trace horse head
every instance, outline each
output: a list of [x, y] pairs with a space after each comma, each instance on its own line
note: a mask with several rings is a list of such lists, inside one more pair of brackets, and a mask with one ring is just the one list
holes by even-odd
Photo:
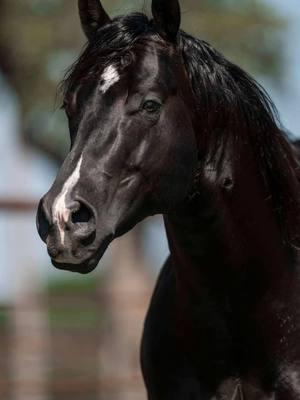
[[185, 200], [192, 182], [197, 160], [197, 151], [194, 121], [192, 89], [177, 45], [180, 22], [180, 8], [177, 0], [168, 1], [152, 0], [153, 22], [141, 14], [136, 14], [110, 19], [98, 0], [80, 0], [79, 7], [81, 23], [88, 40], [87, 46], [65, 82], [64, 108], [68, 118], [71, 141], [71, 148], [50, 190], [40, 201], [37, 217], [38, 232], [45, 243], [53, 263], [57, 268], [87, 273], [94, 269], [108, 246], [113, 239], [127, 232], [139, 222], [150, 215], [172, 212]]

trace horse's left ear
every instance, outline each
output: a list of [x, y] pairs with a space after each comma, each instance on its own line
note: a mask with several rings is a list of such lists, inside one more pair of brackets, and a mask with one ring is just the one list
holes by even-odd
[[165, 39], [170, 42], [175, 43], [177, 42], [177, 37], [180, 26], [181, 20], [181, 15], [179, 1], [177, 0], [152, 0], [152, 12], [154, 20], [154, 23], [160, 35]]
[[78, 4], [79, 12], [81, 23], [83, 30], [89, 41], [91, 41], [99, 28], [104, 25], [112, 21], [111, 20], [101, 4], [100, 0], [78, 0]]

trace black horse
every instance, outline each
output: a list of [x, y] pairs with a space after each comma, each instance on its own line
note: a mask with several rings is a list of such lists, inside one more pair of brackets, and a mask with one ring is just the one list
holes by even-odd
[[153, 21], [142, 14], [131, 14], [110, 20], [98, 0], [79, 0], [81, 22], [89, 42], [64, 82], [64, 107], [69, 119], [71, 149], [51, 189], [41, 201], [38, 212], [38, 229], [56, 268], [86, 273], [94, 269], [111, 241], [129, 230], [140, 221], [153, 214], [163, 213], [171, 253], [160, 274], [145, 325], [142, 347], [142, 368], [150, 400], [243, 399], [273, 399], [288, 400], [300, 398], [300, 278], [299, 251], [300, 245], [299, 168], [295, 152], [280, 129], [272, 103], [262, 88], [242, 70], [228, 61], [208, 44], [180, 31], [180, 8], [177, 0], [152, 0]]

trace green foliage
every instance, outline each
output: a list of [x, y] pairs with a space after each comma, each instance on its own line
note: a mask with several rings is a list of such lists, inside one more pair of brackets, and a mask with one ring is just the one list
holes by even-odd
[[48, 301], [49, 318], [50, 326], [54, 329], [75, 329], [79, 330], [94, 329], [99, 326], [101, 319], [100, 301], [98, 301], [99, 277], [94, 275], [83, 277], [75, 277], [65, 280], [58, 280], [50, 281], [47, 288], [49, 303]]
[[57, 308], [50, 308], [48, 316], [50, 325], [53, 329], [61, 328], [70, 329], [89, 329], [93, 330], [95, 327], [99, 327], [99, 310], [94, 307], [90, 309], [66, 309], [61, 307]]
[[0, 310], [0, 330], [4, 328], [4, 326], [5, 328], [8, 322], [8, 310], [4, 308], [1, 307]]
[[262, 1], [248, 0], [209, 0], [201, 1], [201, 6], [195, 6], [194, 0], [184, 0], [184, 13], [183, 27], [193, 34], [209, 42], [226, 55], [230, 59], [252, 74], [259, 74], [271, 76], [276, 80], [280, 78], [282, 64], [281, 63], [281, 45], [280, 34], [284, 26], [284, 21], [274, 14], [273, 10]]
[[86, 294], [90, 294], [96, 292], [99, 288], [99, 277], [96, 275], [90, 275], [88, 276], [83, 276], [73, 277], [69, 279], [50, 280], [47, 287], [47, 291], [50, 296], [61, 295], [76, 294], [79, 296]]

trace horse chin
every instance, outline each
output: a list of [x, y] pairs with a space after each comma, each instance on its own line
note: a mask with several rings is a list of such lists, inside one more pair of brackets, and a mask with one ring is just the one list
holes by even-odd
[[98, 263], [98, 261], [96, 261], [88, 260], [80, 264], [76, 264], [60, 263], [53, 260], [51, 260], [53, 266], [58, 269], [60, 270], [64, 270], [77, 273], [83, 274], [87, 274], [91, 272], [97, 267]]
[[114, 237], [110, 236], [104, 240], [95, 252], [94, 254], [80, 262], [76, 263], [58, 262], [51, 258], [52, 265], [56, 268], [60, 270], [64, 270], [77, 273], [83, 274], [87, 274], [95, 270], [113, 238]]

